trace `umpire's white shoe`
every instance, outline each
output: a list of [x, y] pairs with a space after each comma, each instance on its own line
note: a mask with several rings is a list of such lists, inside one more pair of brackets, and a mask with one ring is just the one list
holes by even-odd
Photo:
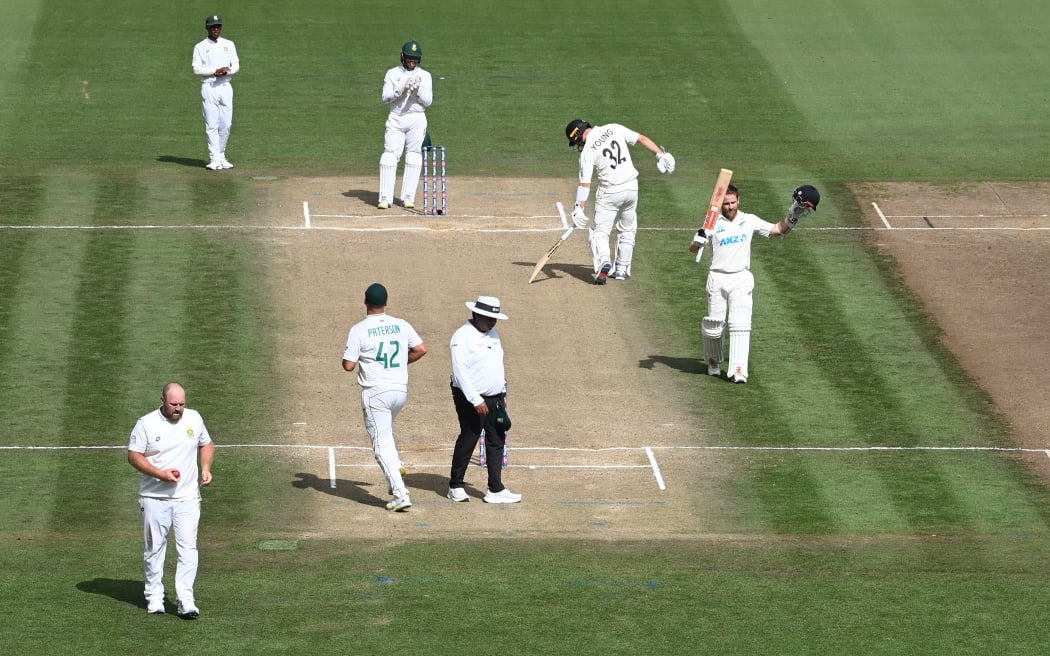
[[497, 492], [493, 492], [489, 491], [482, 499], [487, 503], [516, 503], [522, 501], [522, 495], [513, 493], [505, 487], [503, 491]]
[[221, 170], [223, 167], [221, 161], [211, 161], [204, 167], [209, 170]]
[[447, 495], [449, 499], [455, 502], [470, 502], [470, 497], [462, 487], [450, 487]]
[[708, 375], [713, 376], [720, 377], [721, 375], [720, 363], [716, 362], [716, 361], [712, 359], [707, 361], [707, 371]]
[[234, 165], [226, 159], [224, 157], [219, 163], [221, 169], [233, 169]]
[[185, 619], [197, 619], [199, 616], [199, 611], [195, 604], [194, 600], [191, 599], [187, 600], [180, 600], [178, 606], [178, 615]]
[[164, 604], [163, 599], [155, 599], [151, 600], [147, 600], [147, 613], [152, 614], [165, 614], [166, 610]]

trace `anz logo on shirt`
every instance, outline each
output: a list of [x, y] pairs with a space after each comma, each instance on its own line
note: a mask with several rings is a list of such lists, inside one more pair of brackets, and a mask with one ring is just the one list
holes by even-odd
[[744, 234], [736, 234], [725, 237], [719, 240], [719, 245], [727, 245], [741, 243], [746, 243], [748, 235]]

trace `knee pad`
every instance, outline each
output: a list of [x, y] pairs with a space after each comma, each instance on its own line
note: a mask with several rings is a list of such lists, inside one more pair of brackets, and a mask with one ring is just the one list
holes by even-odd
[[752, 314], [751, 307], [738, 307], [730, 306], [728, 314], [728, 322], [730, 332], [751, 332]]
[[380, 166], [396, 166], [400, 159], [398, 154], [389, 151], [385, 151], [381, 156], [380, 161]]
[[406, 167], [421, 168], [423, 160], [421, 153], [417, 152], [407, 152], [405, 155], [405, 163]]

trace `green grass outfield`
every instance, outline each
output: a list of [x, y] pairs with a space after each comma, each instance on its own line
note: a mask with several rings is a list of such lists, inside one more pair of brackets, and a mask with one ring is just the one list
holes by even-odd
[[[741, 447], [912, 447], [879, 453], [748, 452], [718, 530], [734, 539], [631, 543], [579, 540], [380, 543], [297, 539], [296, 502], [262, 452], [221, 452], [223, 487], [209, 490], [200, 589], [209, 613], [198, 623], [154, 621], [139, 608], [141, 568], [134, 479], [119, 447], [162, 379], [182, 379], [216, 434], [269, 432], [280, 409], [266, 264], [250, 235], [218, 231], [34, 230], [31, 226], [249, 224], [265, 196], [248, 176], [219, 178], [201, 168], [206, 153], [190, 54], [209, 12], [219, 11], [242, 57], [230, 159], [263, 175], [371, 175], [377, 166], [385, 109], [378, 100], [380, 80], [406, 39], [419, 39], [436, 82], [437, 103], [429, 114], [435, 139], [448, 146], [454, 175], [575, 175], [562, 130], [571, 117], [626, 123], [668, 147], [680, 161], [675, 177], [642, 176], [646, 225], [663, 228], [695, 223], [719, 166], [734, 169], [748, 208], [766, 216], [782, 209], [794, 184], [810, 181], [825, 193], [815, 225], [853, 228], [865, 223], [845, 185], [857, 181], [1046, 180], [1045, 34], [1050, 30], [1050, 6], [1033, 1], [827, 1], [419, 3], [304, 1], [296, 3], [7, 0], [0, 29], [0, 369], [0, 447], [87, 447], [56, 450], [3, 449], [0, 467], [0, 653], [401, 654], [468, 652], [476, 654], [1032, 654], [1050, 642], [1050, 600], [1043, 571], [1050, 552], [1048, 491], [1009, 452], [924, 450], [928, 447], [1010, 447], [986, 399], [939, 345], [937, 328], [859, 231], [815, 232], [756, 246], [755, 276], [763, 295], [753, 345], [754, 385], [704, 387], [696, 425], [717, 412], [722, 429], [706, 442]], [[701, 276], [682, 276], [681, 233], [650, 232], [638, 249], [654, 274], [634, 281], [639, 307], [665, 323], [665, 343], [687, 353], [701, 313]]]

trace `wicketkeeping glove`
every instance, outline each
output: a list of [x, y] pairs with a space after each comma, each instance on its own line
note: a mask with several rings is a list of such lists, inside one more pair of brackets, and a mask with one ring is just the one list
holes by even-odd
[[420, 76], [416, 76], [408, 80], [406, 84], [405, 89], [410, 92], [415, 92], [419, 88], [421, 80]]
[[669, 152], [665, 152], [657, 156], [657, 167], [660, 172], [669, 174], [673, 173], [675, 166], [675, 158]]
[[572, 213], [572, 217], [573, 223], [576, 228], [584, 228], [589, 224], [589, 219], [585, 214], [583, 209], [576, 205]]

